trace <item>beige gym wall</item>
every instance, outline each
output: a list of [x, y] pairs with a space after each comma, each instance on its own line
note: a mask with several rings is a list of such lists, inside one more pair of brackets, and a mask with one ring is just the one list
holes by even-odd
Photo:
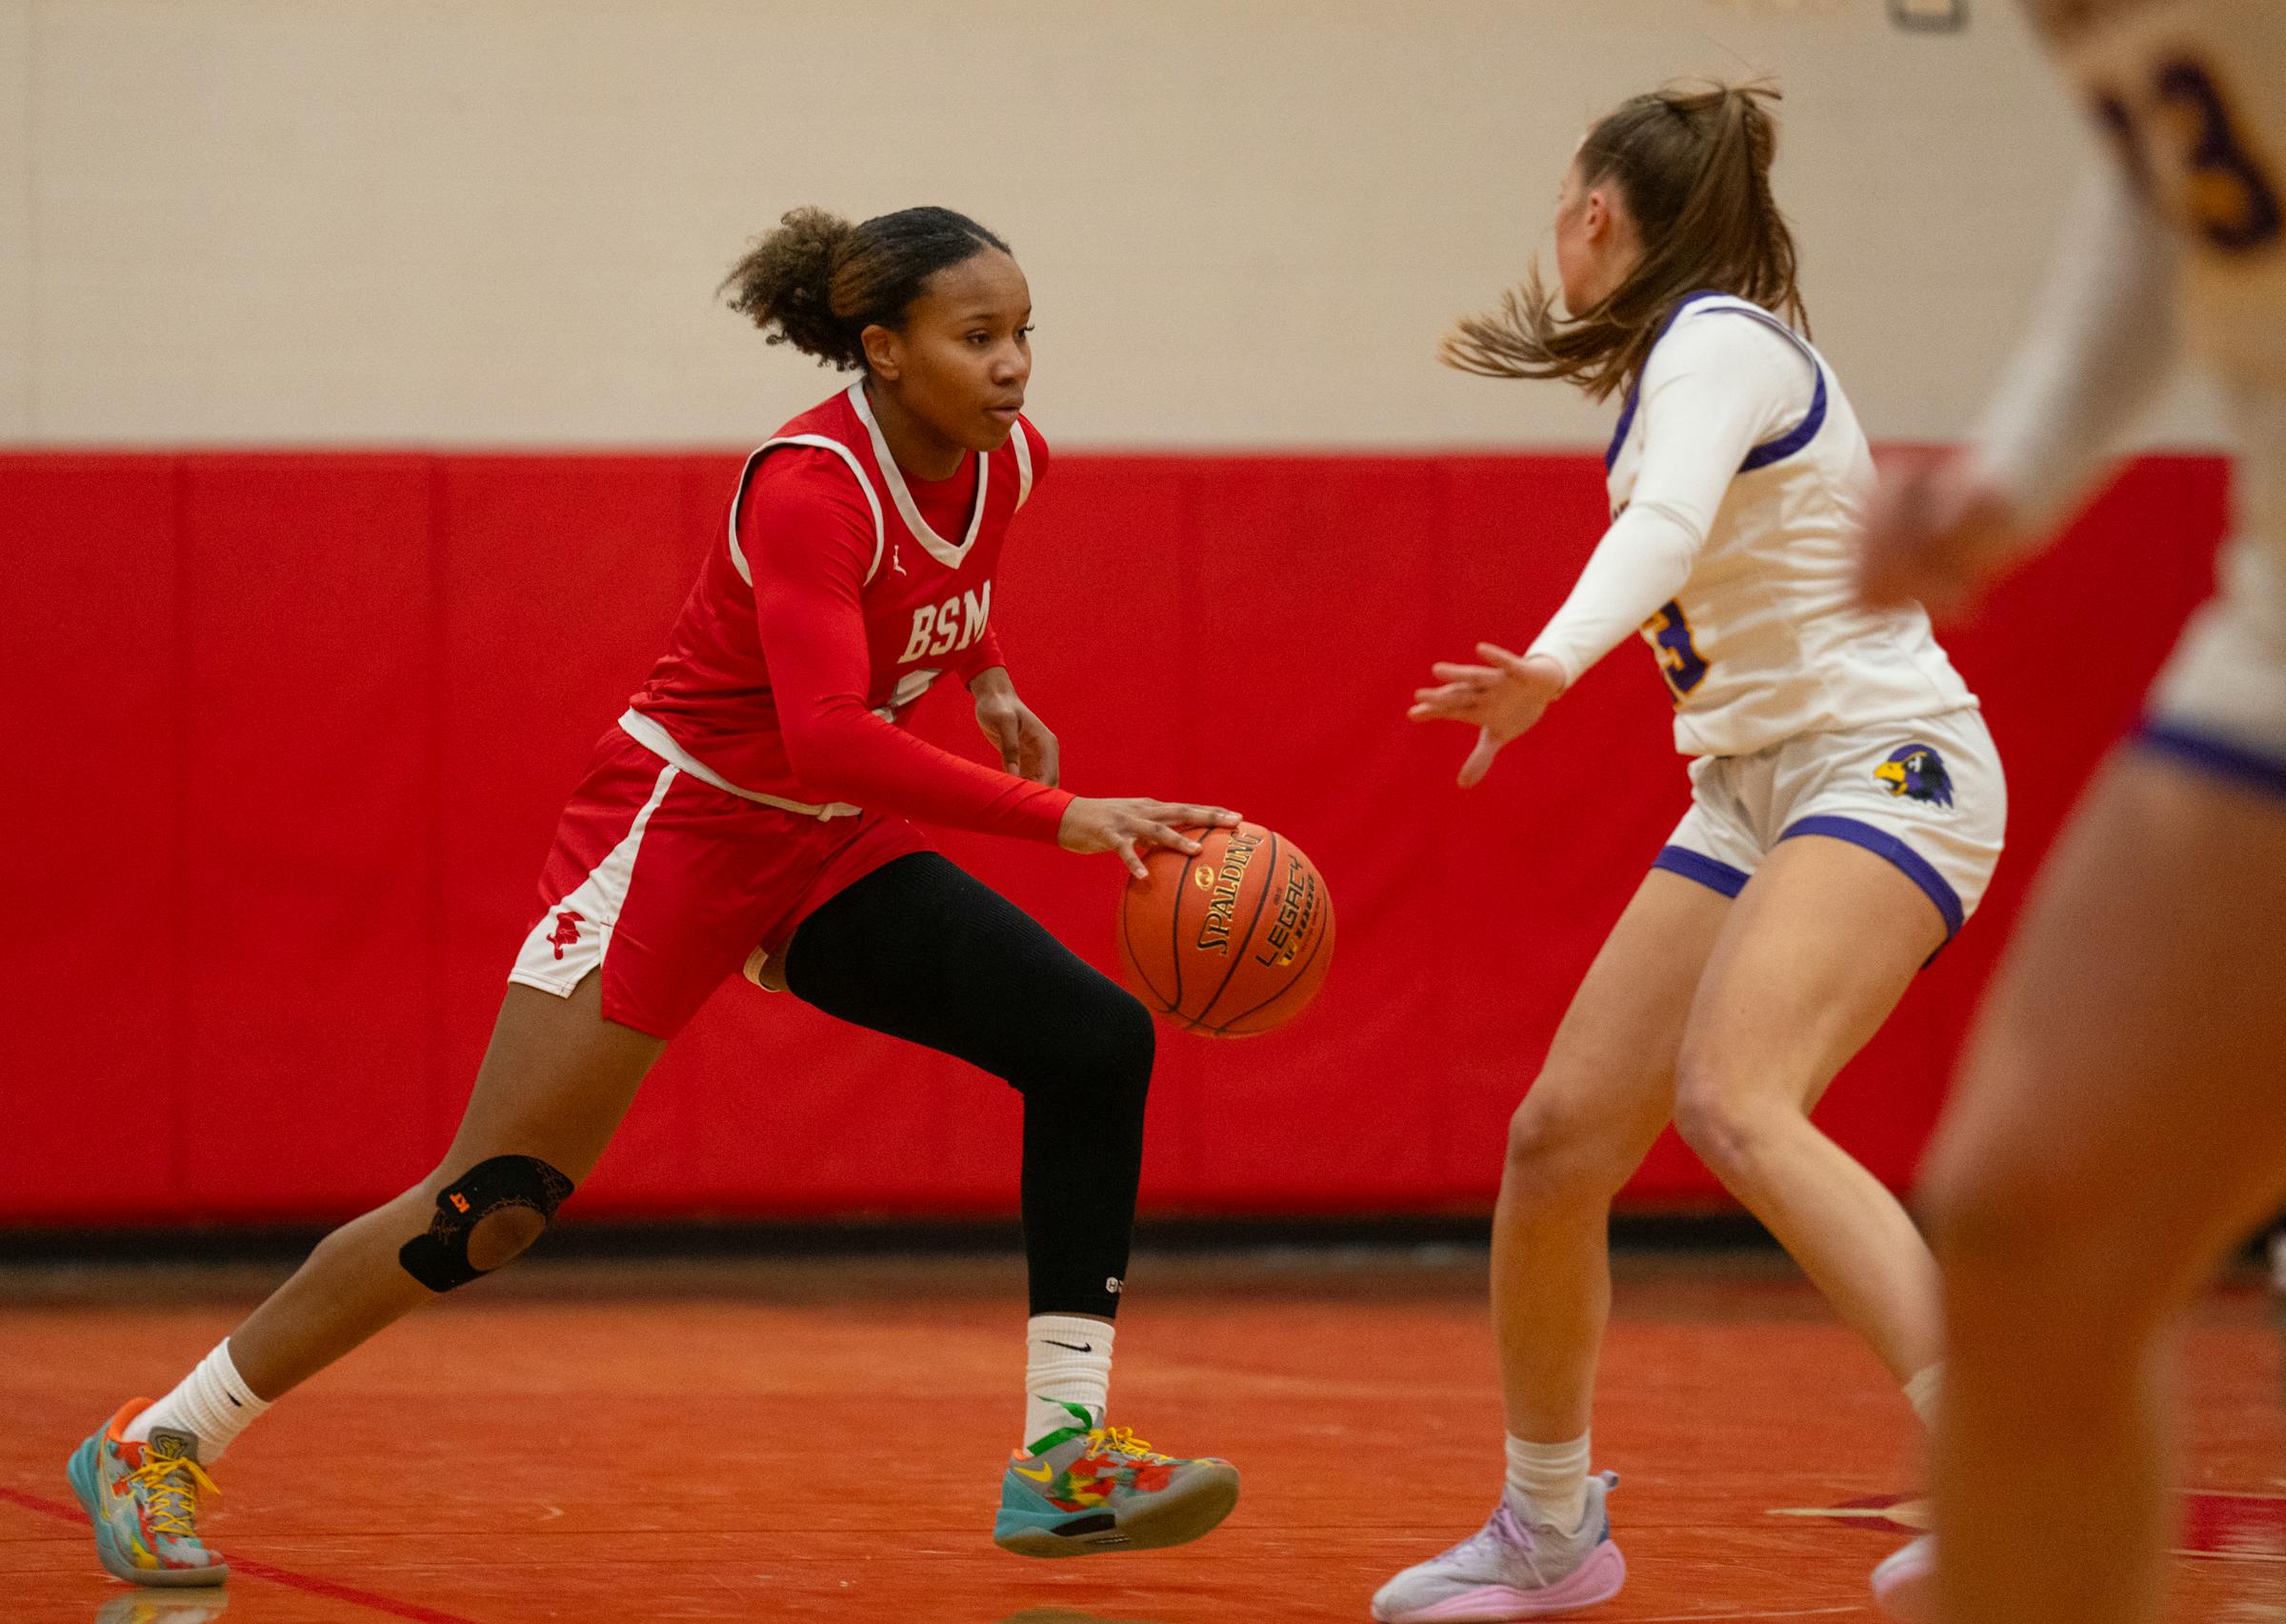
[[[1678, 73], [1775, 71], [1787, 90], [1777, 188], [1800, 232], [1815, 331], [1879, 439], [1958, 434], [2033, 298], [2064, 196], [2092, 150], [2008, 0], [1975, 0], [1975, 28], [1959, 38], [1909, 37], [1887, 25], [1880, 0], [1826, 0], [1818, 21], [1782, 21], [1701, 0], [0, 0], [0, 440], [19, 443], [706, 444], [752, 440], [831, 388], [831, 378], [741, 327], [711, 295], [745, 239], [790, 205], [814, 201], [858, 215], [926, 201], [965, 209], [1013, 241], [1037, 297], [1034, 414], [1057, 444], [1146, 448], [1425, 447], [1594, 443], [1609, 417], [1562, 388], [1474, 381], [1435, 366], [1433, 347], [1451, 316], [1489, 303], [1545, 244], [1553, 187], [1581, 128], [1613, 100]], [[2201, 391], [2171, 399], [2153, 437], [2196, 444], [2214, 428]]]

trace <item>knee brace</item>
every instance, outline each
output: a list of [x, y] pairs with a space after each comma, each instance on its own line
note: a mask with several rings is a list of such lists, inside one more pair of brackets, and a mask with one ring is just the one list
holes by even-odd
[[401, 1267], [418, 1282], [434, 1293], [446, 1293], [489, 1273], [470, 1262], [469, 1242], [481, 1220], [507, 1210], [524, 1209], [537, 1213], [544, 1228], [574, 1188], [573, 1181], [545, 1161], [523, 1155], [501, 1155], [481, 1161], [436, 1195], [436, 1211], [426, 1233], [406, 1243], [398, 1253]]

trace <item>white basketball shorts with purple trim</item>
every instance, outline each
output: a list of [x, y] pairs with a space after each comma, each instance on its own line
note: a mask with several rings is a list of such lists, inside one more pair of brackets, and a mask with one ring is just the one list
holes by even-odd
[[1796, 736], [1748, 755], [1699, 757], [1692, 763], [1693, 804], [1653, 865], [1735, 897], [1767, 853], [1781, 840], [1814, 835], [1848, 841], [1879, 855], [1914, 880], [1942, 918], [1949, 941], [1980, 902], [2003, 848], [2007, 791], [1998, 754], [1979, 711], [1966, 708], [1928, 717]]
[[2286, 563], [2244, 537], [2225, 551], [2220, 571], [2221, 591], [2192, 616], [2150, 694], [2149, 710], [2136, 744], [2188, 769], [2286, 798]]

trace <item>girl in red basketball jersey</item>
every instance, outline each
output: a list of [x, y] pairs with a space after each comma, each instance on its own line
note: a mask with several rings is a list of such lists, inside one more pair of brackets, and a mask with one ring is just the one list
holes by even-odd
[[[1147, 798], [1079, 798], [1060, 789], [1056, 740], [1016, 695], [991, 625], [994, 574], [1006, 528], [1048, 469], [1048, 448], [1019, 414], [1031, 368], [1029, 287], [1003, 241], [959, 213], [924, 207], [852, 225], [815, 210], [796, 211], [756, 244], [725, 283], [732, 304], [770, 336], [859, 377], [752, 452], [664, 656], [600, 747], [563, 816], [491, 1043], [454, 1142], [423, 1183], [328, 1236], [296, 1273], [157, 1404], [133, 1399], [74, 1454], [70, 1471], [110, 1572], [147, 1585], [219, 1583], [229, 1570], [195, 1530], [205, 1469], [266, 1406], [420, 1303], [497, 1268], [527, 1247], [600, 1156], [652, 1061], [718, 984], [743, 971], [837, 1017], [968, 1059], [1025, 1093], [1021, 1213], [1031, 1278], [1024, 1445], [1007, 1468], [993, 1538], [1012, 1552], [1056, 1555], [1183, 1543], [1213, 1528], [1236, 1501], [1237, 1474], [1225, 1461], [1164, 1456], [1104, 1419], [1113, 1326], [1131, 1236], [1154, 1033], [1145, 1011], [1017, 909], [934, 852], [908, 817], [1119, 855], [1141, 875], [1140, 847], [1198, 848], [1183, 830], [1237, 823], [1226, 810]], [[918, 697], [948, 676], [969, 686], [1002, 771], [937, 751], [899, 725]]]

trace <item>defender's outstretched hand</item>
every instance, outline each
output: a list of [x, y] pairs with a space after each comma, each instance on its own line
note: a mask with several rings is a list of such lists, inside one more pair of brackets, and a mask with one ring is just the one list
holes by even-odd
[[1137, 846], [1173, 849], [1194, 855], [1200, 846], [1182, 830], [1237, 826], [1240, 814], [1221, 808], [1144, 798], [1079, 798], [1071, 801], [1063, 816], [1057, 842], [1066, 850], [1083, 853], [1115, 852], [1135, 878], [1149, 877]]
[[1459, 772], [1457, 782], [1465, 789], [1482, 781], [1501, 747], [1532, 728], [1565, 687], [1564, 672], [1547, 655], [1519, 655], [1497, 645], [1479, 642], [1475, 651], [1484, 665], [1438, 662], [1431, 668], [1438, 686], [1417, 689], [1407, 716], [1415, 721], [1447, 720], [1478, 726], [1478, 740]]
[[1990, 584], [2037, 549], [2037, 538], [2029, 535], [2013, 501], [1970, 454], [1957, 452], [1933, 461], [1919, 463], [1881, 481], [1858, 539], [1858, 592], [1869, 608], [1891, 608], [1917, 599], [1937, 620], [1952, 618], [1974, 607]]

